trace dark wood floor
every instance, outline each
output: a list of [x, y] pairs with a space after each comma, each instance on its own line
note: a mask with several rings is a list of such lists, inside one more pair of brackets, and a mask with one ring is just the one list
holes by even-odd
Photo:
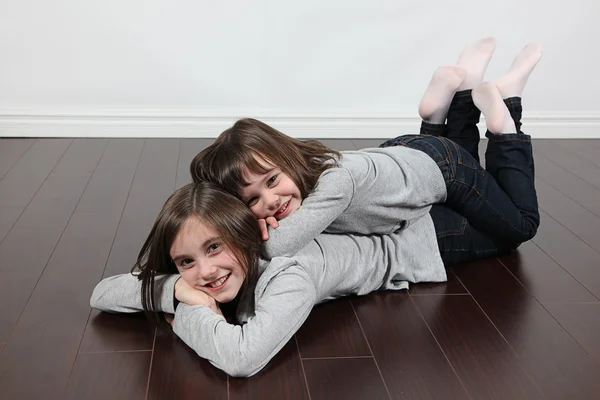
[[[509, 256], [452, 268], [446, 284], [413, 286], [409, 293], [380, 293], [358, 298], [346, 298], [316, 307], [305, 325], [263, 372], [250, 379], [231, 379], [194, 354], [171, 333], [155, 333], [142, 316], [109, 315], [90, 310], [89, 298], [94, 285], [103, 277], [128, 271], [162, 203], [173, 190], [189, 181], [188, 165], [193, 155], [211, 140], [73, 139], [0, 139], [0, 399], [244, 399], [385, 399], [389, 398], [440, 399], [600, 399], [600, 140], [535, 140], [537, 185], [543, 220], [537, 237]], [[338, 149], [353, 149], [378, 144], [380, 140], [333, 140], [325, 142]]]

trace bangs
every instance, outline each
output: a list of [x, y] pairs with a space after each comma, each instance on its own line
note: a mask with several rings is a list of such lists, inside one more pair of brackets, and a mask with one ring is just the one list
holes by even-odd
[[[245, 241], [243, 239], [245, 236], [241, 227], [242, 222], [231, 218], [231, 214], [223, 210], [219, 210], [215, 213], [206, 213], [202, 216], [198, 212], [194, 213], [193, 218], [197, 218], [200, 222], [212, 230], [217, 234], [217, 238], [222, 241], [224, 248], [232, 253], [236, 263], [246, 275], [248, 274], [250, 259], [241, 242]], [[254, 217], [251, 217], [252, 224], [254, 224]], [[242, 241], [240, 239], [237, 234], [242, 237]]]
[[241, 172], [244, 175], [240, 177], [240, 181], [243, 186], [247, 186], [251, 183], [244, 179], [248, 172], [258, 175], [266, 174], [275, 168], [275, 165], [268, 159], [261, 154], [255, 153], [250, 155], [250, 157], [245, 157], [246, 159], [242, 166]]

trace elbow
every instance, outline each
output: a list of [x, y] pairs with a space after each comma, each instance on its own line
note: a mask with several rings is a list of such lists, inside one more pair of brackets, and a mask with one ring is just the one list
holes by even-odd
[[247, 378], [253, 375], [251, 374], [246, 371], [239, 368], [235, 368], [233, 369], [227, 370], [225, 371], [228, 376], [235, 378]]
[[224, 369], [224, 372], [230, 376], [236, 378], [248, 378], [254, 375], [260, 371], [263, 367], [256, 368], [245, 362], [241, 362]]
[[95, 309], [106, 312], [110, 311], [107, 302], [106, 290], [103, 287], [103, 282], [100, 282], [94, 289], [91, 296], [90, 301], [90, 306]]
[[264, 241], [261, 247], [261, 254], [263, 258], [267, 260], [271, 260], [272, 258], [280, 256], [281, 248], [277, 242], [277, 239], [273, 235], [266, 241]]
[[281, 246], [276, 243], [269, 243], [270, 239], [262, 244], [261, 252], [261, 256], [266, 260], [271, 260], [276, 257], [289, 257], [293, 256], [296, 252], [300, 250], [300, 248], [288, 248]]
[[102, 296], [103, 298], [101, 291], [98, 290], [98, 287], [96, 287], [93, 292], [90, 299], [90, 306], [95, 309], [103, 310], [104, 308], [102, 305]]
[[232, 377], [239, 378], [248, 378], [260, 372], [269, 362], [271, 358], [266, 358], [260, 357], [256, 354], [248, 354], [238, 353], [233, 362], [228, 362], [224, 365], [218, 366], [227, 374]]
[[261, 247], [261, 254], [266, 260], [270, 260], [276, 257], [289, 257], [293, 255], [299, 251], [302, 247], [297, 242], [283, 241], [284, 238], [270, 231], [270, 238], [266, 241], [264, 241]]

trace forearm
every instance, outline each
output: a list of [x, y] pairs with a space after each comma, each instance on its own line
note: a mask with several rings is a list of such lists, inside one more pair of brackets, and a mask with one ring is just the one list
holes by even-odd
[[[90, 301], [91, 307], [107, 312], [124, 313], [132, 313], [144, 311], [142, 304], [141, 289], [142, 282], [135, 276], [130, 273], [107, 277], [97, 284], [92, 294]], [[155, 278], [154, 289], [156, 311], [171, 313], [175, 313], [174, 294], [174, 285], [181, 275], [160, 275]]]
[[269, 227], [269, 239], [262, 244], [262, 255], [269, 260], [276, 257], [289, 257], [295, 254], [332, 224], [348, 207], [352, 199], [354, 191], [354, 184], [352, 178], [347, 170], [342, 168], [334, 168], [324, 172], [319, 179], [319, 182], [313, 193], [303, 200], [301, 207], [293, 214], [279, 222], [279, 227], [275, 229]]

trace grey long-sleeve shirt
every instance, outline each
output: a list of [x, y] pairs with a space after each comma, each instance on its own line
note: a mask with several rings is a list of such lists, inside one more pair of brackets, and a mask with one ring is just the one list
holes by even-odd
[[[330, 168], [322, 173], [313, 193], [303, 200], [301, 207], [293, 214], [280, 221], [277, 229], [269, 229], [269, 239], [263, 245], [263, 256], [268, 259], [279, 256], [288, 256], [293, 255], [321, 232], [369, 234], [388, 234], [399, 229], [407, 229], [413, 221], [427, 215], [432, 204], [445, 201], [446, 195], [446, 187], [443, 176], [435, 161], [424, 152], [401, 146], [377, 148], [343, 152], [338, 166]], [[411, 250], [417, 253], [438, 245], [432, 223], [429, 227], [424, 227], [417, 233], [423, 239]]]
[[[389, 235], [343, 235], [321, 234], [292, 257], [277, 257], [269, 261], [260, 261], [259, 278], [255, 287], [248, 287], [243, 294], [238, 309], [238, 319], [243, 325], [233, 325], [205, 306], [189, 306], [180, 302], [175, 311], [174, 332], [199, 355], [230, 375], [247, 377], [256, 374], [272, 359], [297, 331], [306, 319], [315, 304], [346, 295], [362, 295], [378, 290], [408, 288], [408, 282], [446, 282], [446, 273], [437, 246], [420, 256], [422, 262], [415, 262], [415, 255], [406, 251], [404, 244], [410, 245], [419, 240], [419, 236], [410, 231], [399, 231]], [[90, 301], [92, 307], [110, 312], [130, 312], [141, 311], [141, 282], [129, 273], [104, 279], [95, 288]], [[173, 312], [174, 285], [179, 275], [161, 277], [160, 283], [156, 286], [159, 311]], [[412, 223], [418, 230], [421, 224], [431, 223], [422, 217]]]

